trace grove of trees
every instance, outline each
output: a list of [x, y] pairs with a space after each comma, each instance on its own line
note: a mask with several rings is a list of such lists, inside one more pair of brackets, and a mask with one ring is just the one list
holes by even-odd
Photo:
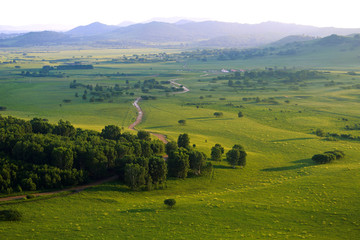
[[[101, 132], [76, 128], [69, 122], [61, 120], [56, 124], [49, 123], [46, 119], [36, 118], [29, 121], [18, 119], [10, 116], [4, 117], [0, 116], [0, 192], [7, 193], [26, 191], [32, 191], [44, 189], [57, 189], [85, 183], [91, 180], [100, 179], [117, 174], [120, 180], [134, 190], [160, 188], [164, 187], [168, 177], [179, 178], [183, 179], [189, 176], [199, 176], [206, 175], [212, 172], [213, 168], [205, 153], [198, 151], [194, 143], [191, 147], [189, 135], [185, 133], [179, 135], [177, 142], [169, 142], [165, 144], [159, 140], [151, 140], [150, 134], [145, 131], [140, 131], [135, 135], [122, 131], [118, 126], [110, 125], [104, 127]], [[246, 151], [239, 145], [234, 145], [233, 149], [226, 153], [226, 158], [232, 166], [245, 166]], [[211, 150], [211, 160], [220, 161], [225, 150], [220, 144], [216, 144]], [[166, 162], [163, 156], [165, 152], [168, 156]]]

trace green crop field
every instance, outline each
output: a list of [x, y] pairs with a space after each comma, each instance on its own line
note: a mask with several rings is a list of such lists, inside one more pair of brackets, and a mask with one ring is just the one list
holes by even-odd
[[[235, 144], [243, 144], [248, 154], [246, 167], [233, 169], [224, 161], [214, 163], [214, 174], [210, 176], [188, 178], [184, 180], [168, 179], [166, 189], [150, 191], [133, 191], [118, 181], [103, 184], [75, 194], [50, 198], [0, 203], [0, 209], [16, 209], [24, 214], [21, 222], [0, 222], [0, 239], [280, 239], [358, 239], [360, 234], [360, 138], [349, 139], [341, 135], [360, 136], [360, 129], [350, 130], [345, 127], [360, 123], [360, 75], [355, 74], [360, 68], [354, 60], [359, 52], [343, 52], [343, 61], [322, 50], [316, 59], [311, 49], [297, 57], [279, 56], [230, 61], [183, 59], [177, 50], [142, 49], [138, 50], [85, 50], [27, 51], [25, 56], [22, 51], [0, 51], [0, 61], [4, 62], [16, 59], [16, 63], [0, 64], [0, 106], [7, 107], [1, 114], [27, 119], [38, 117], [49, 119], [52, 124], [62, 119], [68, 120], [77, 127], [100, 131], [106, 125], [113, 124], [122, 127], [124, 132], [136, 118], [137, 112], [132, 103], [138, 96], [154, 96], [155, 100], [141, 100], [140, 105], [144, 112], [143, 122], [135, 128], [166, 135], [170, 140], [176, 140], [179, 134], [188, 133], [192, 144], [209, 156], [211, 147], [219, 142], [228, 151]], [[286, 68], [296, 72], [306, 69], [317, 70], [319, 75], [295, 83], [287, 78], [265, 77], [242, 80], [240, 85], [228, 83], [233, 73], [223, 73], [222, 69], [240, 69], [265, 71], [276, 66], [278, 70]], [[78, 61], [87, 64], [93, 64], [94, 69], [84, 70], [62, 70], [63, 77], [24, 75], [22, 71], [37, 72], [45, 65], [56, 65]], [[151, 88], [145, 90], [133, 87], [136, 83], [155, 78], [159, 82], [174, 79], [188, 88], [190, 92], [180, 93]], [[101, 100], [90, 102], [91, 96], [88, 92], [86, 100], [82, 98], [87, 85], [101, 86], [105, 89], [117, 87], [123, 89], [121, 94], [115, 95], [93, 95]], [[316, 165], [311, 159], [312, 155], [338, 149], [346, 154], [344, 159], [334, 161], [328, 164]], [[157, 61], [125, 63], [115, 59], [137, 58], [133, 55]], [[160, 61], [157, 55], [164, 52], [176, 56], [172, 60]], [[332, 137], [321, 137], [313, 133], [318, 129], [338, 136]], [[171, 210], [162, 201], [172, 197], [177, 203]], [[215, 117], [213, 112], [223, 112], [223, 117]], [[187, 120], [184, 126], [177, 124], [180, 119]], [[83, 84], [74, 88], [70, 88], [71, 83]], [[239, 110], [243, 113], [243, 117], [238, 117]]]

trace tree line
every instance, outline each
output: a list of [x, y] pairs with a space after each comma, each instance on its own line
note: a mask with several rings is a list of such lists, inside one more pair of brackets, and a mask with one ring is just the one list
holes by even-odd
[[[185, 178], [191, 176], [200, 176], [212, 173], [213, 167], [206, 154], [197, 150], [195, 145], [190, 146], [190, 139], [187, 133], [179, 135], [177, 142], [170, 142], [165, 144], [159, 140], [152, 140], [149, 133], [145, 131], [140, 131], [135, 135], [122, 131], [118, 126], [112, 125], [105, 126], [101, 132], [76, 128], [68, 121], [61, 120], [56, 124], [51, 124], [45, 119], [37, 118], [27, 121], [9, 116], [5, 117], [0, 116], [0, 191], [6, 193], [46, 189], [61, 188], [85, 183], [91, 180], [104, 178], [110, 175], [118, 174], [120, 180], [126, 184], [132, 189], [151, 189], [164, 187], [167, 178]], [[232, 149], [226, 153], [226, 160], [233, 166], [245, 166], [246, 160], [246, 153], [243, 147], [235, 144]], [[211, 150], [211, 160], [220, 161], [225, 149], [218, 143]], [[165, 160], [163, 156], [165, 152], [169, 157]]]

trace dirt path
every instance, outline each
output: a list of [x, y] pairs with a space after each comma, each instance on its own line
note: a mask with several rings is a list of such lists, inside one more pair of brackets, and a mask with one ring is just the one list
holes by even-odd
[[187, 87], [183, 86], [183, 85], [176, 82], [178, 80], [182, 80], [180, 79], [171, 79], [173, 80], [169, 80], [171, 84], [178, 88], [180, 88], [182, 85], [183, 91], [179, 92], [175, 92], [174, 94], [178, 94], [185, 93], [190, 91]]
[[143, 116], [143, 112], [138, 103], [141, 99], [141, 97], [137, 98], [133, 103], [133, 107], [134, 105], [138, 112], [138, 114], [135, 122], [131, 124], [128, 128], [131, 130], [135, 130], [135, 126], [136, 126], [141, 123]]
[[[31, 195], [38, 196], [46, 196], [55, 194], [68, 191], [73, 191], [77, 193], [82, 191], [88, 188], [103, 184], [103, 183], [116, 180], [119, 177], [117, 175], [101, 180], [84, 185], [74, 187], [56, 191], [51, 192], [35, 193]], [[26, 197], [26, 195], [22, 195], [18, 196], [14, 196], [10, 197], [0, 198], [0, 202], [4, 201], [8, 201], [22, 199]]]
[[[137, 109], [138, 113], [137, 117], [134, 123], [131, 124], [128, 128], [128, 129], [137, 131], [135, 128], [137, 125], [141, 123], [143, 116], [143, 112], [140, 106], [139, 107], [139, 102], [141, 99], [141, 97], [139, 97], [133, 102], [133, 106]], [[178, 88], [182, 87], [183, 89], [183, 91], [179, 92], [175, 92], [172, 94], [179, 94], [189, 92], [190, 90], [186, 87], [181, 84], [177, 83], [176, 81], [181, 79], [173, 79], [169, 80], [171, 84]], [[168, 142], [166, 136], [162, 134], [158, 133], [150, 133], [155, 136], [165, 144], [169, 143]]]

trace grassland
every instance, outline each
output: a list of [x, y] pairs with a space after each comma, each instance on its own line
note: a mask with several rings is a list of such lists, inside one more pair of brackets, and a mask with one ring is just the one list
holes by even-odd
[[[248, 153], [247, 166], [242, 169], [232, 169], [224, 162], [215, 163], [214, 176], [181, 180], [168, 180], [166, 189], [147, 192], [132, 192], [118, 182], [109, 183], [69, 196], [43, 200], [1, 204], [0, 209], [14, 208], [25, 214], [22, 222], [1, 222], [0, 233], [2, 239], [239, 239], [357, 239], [360, 233], [360, 202], [359, 198], [360, 174], [360, 142], [344, 139], [329, 141], [312, 133], [317, 127], [332, 133], [349, 133], [359, 136], [360, 132], [344, 130], [346, 125], [360, 122], [359, 91], [350, 87], [359, 83], [360, 76], [346, 74], [350, 70], [358, 70], [355, 65], [342, 68], [330, 61], [321, 63], [305, 56], [292, 62], [287, 58], [278, 58], [243, 61], [217, 61], [201, 62], [192, 60], [141, 64], [116, 64], [108, 61], [119, 55], [133, 55], [128, 51], [80, 51], [32, 53], [36, 58], [26, 59], [21, 53], [9, 52], [2, 54], [3, 61], [17, 58], [17, 63], [0, 65], [0, 106], [6, 106], [8, 110], [0, 113], [29, 119], [35, 117], [48, 118], [52, 123], [64, 118], [79, 127], [99, 130], [108, 124], [116, 124], [125, 128], [136, 119], [136, 109], [130, 104], [135, 98], [144, 94], [139, 90], [131, 90], [135, 95], [124, 94], [111, 102], [93, 103], [74, 97], [75, 92], [83, 93], [84, 89], [70, 89], [69, 85], [74, 79], [81, 83], [112, 86], [116, 84], [124, 86], [127, 79], [131, 83], [155, 77], [159, 81], [173, 79], [189, 88], [190, 92], [183, 94], [168, 94], [154, 89], [145, 94], [156, 96], [156, 100], [140, 101], [145, 116], [138, 128], [167, 135], [169, 139], [175, 140], [180, 133], [188, 132], [192, 144], [209, 155], [211, 146], [220, 142], [227, 150], [237, 143], [243, 145]], [[269, 79], [267, 86], [259, 84], [242, 89], [227, 86], [228, 80], [212, 80], [226, 74], [219, 72], [223, 68], [262, 68], [269, 65], [274, 66], [318, 66], [320, 70], [331, 71], [321, 78], [303, 81], [302, 85], [285, 84], [279, 79]], [[44, 78], [24, 77], [18, 74], [24, 70], [38, 69], [54, 60], [65, 58], [89, 63], [98, 62], [93, 70], [84, 71], [76, 70], [64, 71], [68, 78]], [[334, 149], [344, 150], [346, 156], [343, 160], [324, 165], [315, 165], [311, 160], [312, 155]], [[167, 198], [175, 198], [177, 203], [174, 209], [167, 209], [162, 202]], [[257, 98], [264, 99], [274, 98], [278, 103], [246, 101], [242, 98]], [[215, 118], [213, 114], [216, 110], [224, 113], [223, 118]], [[188, 124], [181, 126], [176, 122], [184, 118]], [[63, 99], [72, 99], [71, 103], [63, 103]], [[237, 118], [240, 110], [245, 117]], [[117, 77], [116, 72], [128, 74]], [[146, 52], [160, 52], [154, 49]], [[14, 69], [15, 64], [22, 69]]]

